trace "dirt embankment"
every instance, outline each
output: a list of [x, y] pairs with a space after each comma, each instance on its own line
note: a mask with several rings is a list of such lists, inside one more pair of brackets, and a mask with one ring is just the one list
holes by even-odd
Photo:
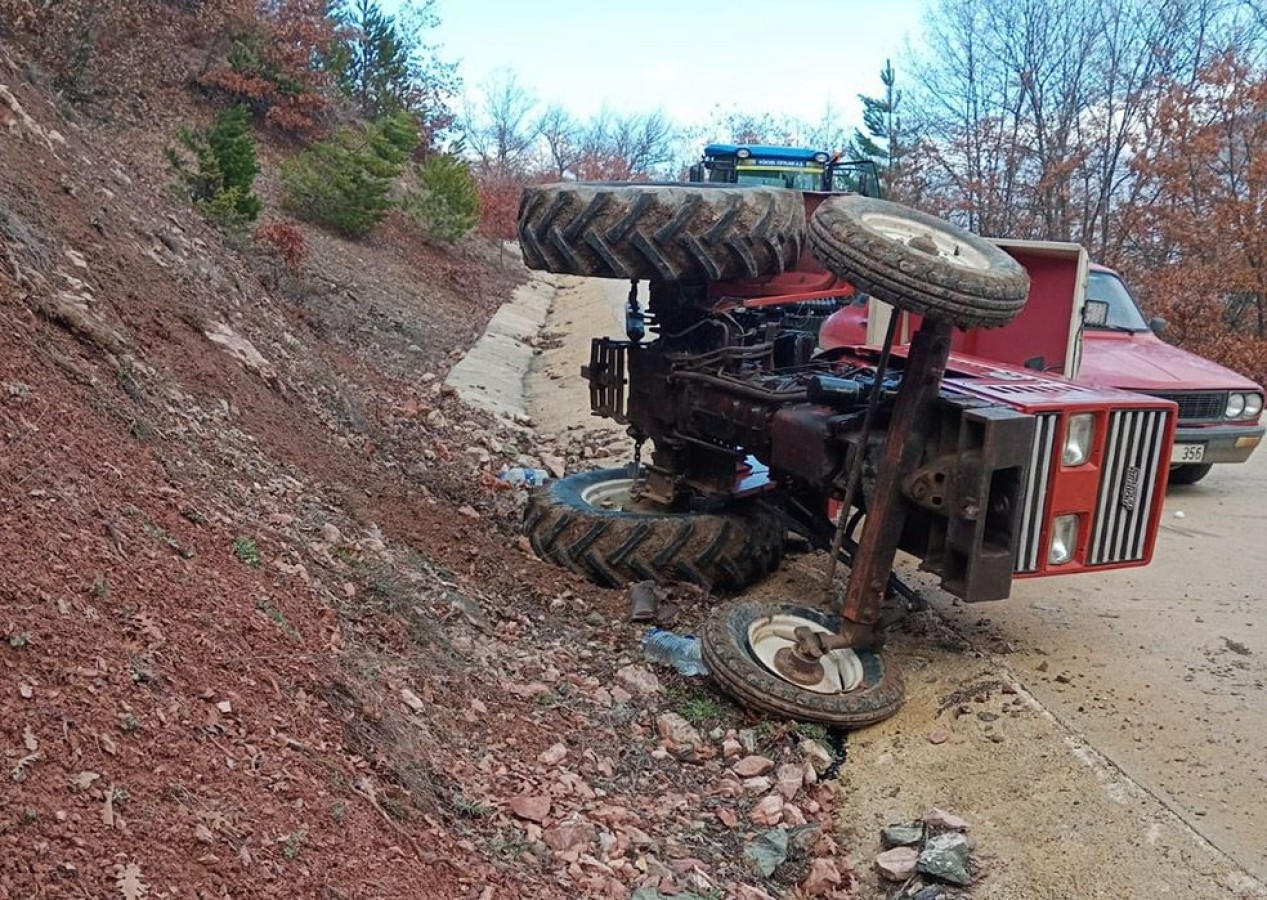
[[[0, 134], [0, 547], [0, 897], [631, 897], [635, 891], [766, 898], [809, 879], [818, 896], [849, 896], [853, 879], [832, 837], [832, 790], [806, 769], [795, 727], [761, 723], [690, 683], [636, 666], [637, 632], [624, 623], [624, 596], [582, 584], [527, 554], [517, 535], [523, 496], [497, 481], [504, 466], [575, 465], [602, 452], [611, 436], [549, 438], [460, 404], [444, 377], [526, 273], [499, 268], [499, 252], [477, 242], [436, 250], [396, 221], [355, 245], [308, 230], [311, 257], [298, 274], [211, 228], [169, 195], [161, 149], [188, 105], [137, 128], [73, 119], [0, 55], [14, 122]], [[745, 864], [740, 848], [759, 828], [749, 815], [769, 789], [730, 772], [738, 749], [804, 774], [772, 817], [806, 824], [799, 845], [779, 870], [763, 876]], [[695, 732], [677, 734], [672, 757], [658, 731], [670, 711]]]

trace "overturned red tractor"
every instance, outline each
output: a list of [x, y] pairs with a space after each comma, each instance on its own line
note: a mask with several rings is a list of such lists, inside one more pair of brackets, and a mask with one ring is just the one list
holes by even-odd
[[[586, 369], [592, 412], [628, 426], [633, 448], [629, 467], [570, 475], [534, 492], [524, 528], [537, 554], [612, 587], [644, 579], [688, 581], [721, 591], [735, 592], [779, 566], [789, 532], [828, 552], [822, 606], [729, 601], [718, 605], [701, 629], [703, 660], [723, 687], [753, 707], [848, 728], [876, 722], [898, 709], [904, 692], [895, 664], [879, 653], [893, 608], [911, 594], [891, 573], [897, 550], [911, 553], [952, 594], [970, 602], [1007, 598], [1013, 578], [1145, 565], [1151, 557], [1164, 494], [1176, 412], [1170, 401], [1078, 384], [1037, 371], [950, 352], [968, 330], [1005, 328], [1020, 314], [1032, 287], [1027, 269], [996, 245], [941, 220], [873, 197], [715, 184], [563, 184], [526, 188], [518, 217], [522, 253], [528, 267], [557, 273], [628, 280], [627, 340], [595, 339]], [[816, 326], [824, 314], [856, 290], [916, 315], [891, 317], [882, 345], [817, 352]], [[829, 589], [837, 559], [849, 567], [843, 593]], [[899, 320], [915, 331], [908, 345], [897, 332]]]

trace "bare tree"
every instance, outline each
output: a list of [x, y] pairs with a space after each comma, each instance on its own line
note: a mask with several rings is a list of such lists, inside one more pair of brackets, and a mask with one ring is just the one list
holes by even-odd
[[908, 113], [927, 140], [918, 148], [919, 166], [927, 181], [927, 200], [981, 233], [1078, 240], [1108, 259], [1121, 251], [1125, 236], [1116, 212], [1139, 190], [1128, 163], [1159, 135], [1150, 124], [1166, 84], [1187, 83], [1221, 50], [1261, 45], [1265, 22], [1240, 0], [1071, 0], [1059, 5], [1042, 0], [936, 0], [930, 14], [924, 53], [914, 66]]
[[515, 73], [509, 70], [501, 70], [488, 78], [481, 87], [478, 102], [467, 108], [463, 123], [468, 145], [478, 155], [481, 169], [499, 176], [509, 176], [521, 172], [526, 166], [530, 151], [536, 139], [538, 123], [533, 115], [538, 101], [531, 91], [519, 82]]
[[620, 116], [605, 107], [582, 128], [580, 159], [578, 163], [578, 177], [590, 179], [642, 180], [657, 176], [666, 177], [678, 154], [677, 129], [662, 111], [640, 115]]
[[545, 144], [551, 166], [556, 176], [561, 180], [574, 169], [582, 155], [581, 127], [573, 117], [558, 103], [549, 106], [537, 122], [537, 129]]
[[628, 169], [633, 175], [647, 177], [672, 160], [675, 131], [673, 124], [661, 109], [647, 114], [614, 118], [610, 132], [611, 148], [616, 156], [626, 161]]

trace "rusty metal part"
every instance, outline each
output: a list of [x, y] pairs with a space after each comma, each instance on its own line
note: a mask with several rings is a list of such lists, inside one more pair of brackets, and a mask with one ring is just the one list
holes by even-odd
[[1024, 475], [1034, 443], [1035, 417], [996, 407], [962, 409], [952, 417], [953, 406], [942, 404], [947, 417], [926, 448], [927, 462], [908, 475], [902, 488], [913, 506], [907, 513], [914, 526], [902, 547], [923, 559], [922, 568], [940, 576], [945, 589], [971, 602], [1006, 598], [1010, 590], [1019, 537]]
[[805, 389], [785, 391], [772, 391], [763, 389], [749, 382], [696, 371], [676, 371], [669, 376], [669, 381], [700, 381], [717, 388], [723, 392], [743, 398], [766, 403], [781, 403], [804, 402], [808, 397]]
[[629, 618], [631, 622], [647, 622], [654, 621], [659, 604], [655, 581], [645, 580], [633, 584], [630, 588], [630, 599], [631, 609]]
[[948, 321], [925, 318], [914, 336], [882, 453], [875, 490], [870, 501], [861, 539], [846, 588], [842, 617], [846, 623], [867, 627], [874, 625], [878, 620], [887, 582], [902, 535], [909, 503], [902, 490], [903, 483], [916, 468], [924, 452], [933, 412], [949, 355], [953, 327]]
[[785, 612], [753, 621], [748, 628], [747, 639], [749, 650], [769, 671], [788, 682], [820, 694], [836, 694], [849, 692], [858, 686], [863, 677], [861, 662], [855, 651], [849, 648], [828, 646], [838, 637], [817, 619]]
[[779, 675], [794, 683], [806, 686], [813, 686], [822, 682], [823, 674], [820, 656], [809, 658], [799, 653], [799, 646], [781, 648], [775, 655], [774, 668]]
[[610, 418], [621, 424], [627, 424], [626, 407], [626, 388], [628, 381], [626, 374], [626, 361], [631, 342], [603, 338], [591, 340], [590, 364], [581, 367], [581, 375], [589, 384], [590, 407], [592, 415]]
[[890, 318], [876, 371], [875, 378], [862, 424], [859, 439], [855, 447], [840, 509], [839, 518], [830, 551], [825, 580], [825, 589], [830, 597], [836, 566], [855, 494], [860, 480], [870, 434], [883, 390], [883, 383], [896, 333], [897, 323], [901, 317], [895, 310]]
[[840, 630], [835, 633], [811, 632], [797, 633], [796, 653], [803, 658], [817, 658], [834, 650], [844, 649], [863, 650], [873, 650], [883, 646], [885, 641], [883, 631], [871, 624], [862, 624], [842, 619]]

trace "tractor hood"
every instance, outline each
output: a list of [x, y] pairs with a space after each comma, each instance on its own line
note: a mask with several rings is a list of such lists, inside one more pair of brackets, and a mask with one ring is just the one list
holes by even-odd
[[1122, 333], [1088, 329], [1083, 332], [1083, 351], [1079, 376], [1080, 381], [1144, 392], [1172, 392], [1180, 390], [1225, 390], [1258, 388], [1252, 381], [1216, 363], [1162, 341], [1150, 332]]

